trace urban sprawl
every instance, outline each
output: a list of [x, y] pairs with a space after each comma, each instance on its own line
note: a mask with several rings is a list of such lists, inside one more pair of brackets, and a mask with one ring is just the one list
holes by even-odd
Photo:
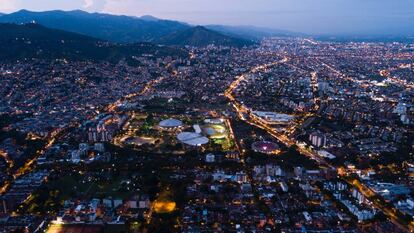
[[134, 57], [134, 64], [124, 61], [117, 62], [31, 59], [17, 62], [0, 62], [0, 218], [0, 232], [105, 232], [404, 232], [413, 232], [414, 225], [414, 43], [335, 43], [303, 38], [276, 38], [264, 39], [259, 46], [239, 49], [213, 45], [203, 48], [187, 47], [188, 57], [160, 56], [150, 54]]

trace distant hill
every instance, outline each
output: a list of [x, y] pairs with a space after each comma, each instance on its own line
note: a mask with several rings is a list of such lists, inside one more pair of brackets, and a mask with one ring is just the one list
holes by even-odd
[[[35, 22], [47, 27], [81, 34], [113, 42], [125, 43], [146, 42], [156, 42], [161, 38], [165, 38], [182, 32], [193, 27], [188, 24], [176, 21], [159, 19], [150, 15], [138, 17], [114, 15], [98, 13], [89, 13], [81, 10], [67, 11], [56, 10], [54, 11], [34, 12], [26, 10], [22, 10], [9, 14], [0, 15], [0, 23], [6, 23], [23, 24]], [[232, 40], [239, 38], [250, 40], [259, 40], [266, 36], [274, 35], [276, 33], [268, 31], [269, 29], [248, 27], [238, 27], [214, 25], [209, 25], [207, 29], [219, 32], [219, 33], [233, 38]], [[286, 30], [279, 33], [289, 34]]]
[[139, 17], [141, 20], [150, 21], [160, 21], [161, 19], [155, 17], [150, 15], [146, 15]]
[[58, 10], [54, 11], [34, 12], [23, 10], [17, 12], [0, 16], [0, 23], [14, 23], [18, 24], [35, 22], [47, 27], [57, 29], [73, 32], [113, 42], [124, 42], [128, 43], [141, 42], [151, 42], [161, 37], [165, 36], [174, 32], [190, 28], [190, 26], [180, 22], [167, 20], [163, 20], [150, 16], [137, 17], [110, 15], [111, 14], [91, 13], [78, 10], [72, 11], [62, 11]]
[[64, 41], [69, 44], [74, 43], [81, 43], [94, 44], [101, 40], [90, 37], [74, 33], [68, 32], [62, 30], [50, 29], [45, 27], [38, 24], [31, 23], [27, 24], [19, 24], [21, 25], [5, 23], [7, 24], [0, 23], [0, 31], [2, 32], [0, 35], [0, 40], [3, 42], [22, 41], [26, 41], [29, 45], [31, 41], [38, 42], [44, 42], [53, 43], [58, 42], [60, 43]]
[[260, 40], [266, 37], [277, 36], [285, 37], [298, 36], [303, 36], [303, 34], [289, 31], [285, 30], [274, 29], [258, 27], [250, 26], [235, 26], [215, 25], [207, 25], [206, 28], [212, 30], [219, 32], [225, 35], [247, 39], [254, 40]]
[[77, 60], [82, 59], [117, 61], [124, 58], [129, 59], [133, 56], [139, 56], [143, 54], [151, 54], [155, 56], [163, 56], [167, 55], [178, 56], [187, 56], [187, 51], [180, 49], [146, 43], [122, 45], [109, 43], [98, 39], [70, 32], [54, 29], [47, 28], [38, 24], [27, 24], [23, 25], [9, 24], [0, 24], [0, 60], [16, 60], [36, 58], [49, 59], [73, 59]]
[[161, 44], [169, 45], [186, 46], [186, 45], [190, 46], [201, 47], [213, 44], [216, 45], [236, 47], [241, 47], [255, 44], [252, 41], [243, 39], [236, 38], [224, 35], [215, 31], [213, 31], [202, 26], [197, 26], [192, 28], [181, 31], [175, 32], [159, 39], [157, 42]]

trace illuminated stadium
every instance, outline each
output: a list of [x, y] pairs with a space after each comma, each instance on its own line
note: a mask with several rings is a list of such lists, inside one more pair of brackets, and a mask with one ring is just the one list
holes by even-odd
[[219, 139], [221, 138], [225, 138], [227, 137], [226, 128], [222, 125], [211, 124], [204, 127], [203, 128], [203, 133], [207, 135], [211, 138]]
[[279, 147], [276, 143], [265, 141], [257, 141], [259, 142], [255, 142], [252, 144], [252, 148], [255, 152], [267, 154], [274, 154], [278, 152], [279, 151]]
[[209, 141], [209, 139], [208, 138], [203, 136], [200, 134], [192, 132], [183, 132], [177, 135], [177, 139], [182, 143], [191, 146], [201, 146], [208, 143]]
[[154, 144], [155, 141], [157, 141], [153, 138], [149, 137], [124, 137], [126, 138], [122, 138], [121, 141], [122, 142], [125, 144], [130, 145], [135, 145], [140, 146], [146, 144]]
[[159, 124], [160, 127], [166, 129], [173, 129], [178, 128], [182, 126], [182, 122], [180, 120], [174, 119], [168, 119], [161, 121]]

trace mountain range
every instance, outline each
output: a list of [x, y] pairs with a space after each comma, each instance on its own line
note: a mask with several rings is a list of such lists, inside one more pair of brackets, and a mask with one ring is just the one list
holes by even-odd
[[[238, 46], [251, 45], [253, 41], [259, 41], [265, 37], [276, 36], [296, 37], [309, 36], [304, 34], [289, 31], [250, 26], [206, 25], [202, 28], [182, 22], [171, 20], [166, 20], [147, 15], [139, 17], [98, 13], [89, 13], [81, 10], [67, 11], [56, 10], [52, 11], [36, 12], [25, 10], [21, 10], [16, 12], [8, 14], [4, 14], [0, 13], [0, 23], [7, 23], [22, 24], [35, 22], [46, 27], [80, 34], [100, 39], [106, 41], [118, 43], [126, 43], [147, 42], [181, 46], [185, 44], [188, 45], [203, 45], [212, 44], [232, 46]], [[374, 34], [367, 32], [367, 35], [363, 34], [349, 35], [317, 35], [311, 36], [316, 39], [341, 42], [354, 41], [400, 41], [402, 42], [413, 41], [413, 36], [389, 33], [391, 35]], [[409, 28], [409, 24], [400, 26], [402, 27]], [[211, 38], [208, 40], [203, 38]]]
[[[211, 25], [204, 28], [196, 27], [186, 23], [170, 20], [159, 19], [152, 16], [133, 17], [98, 13], [90, 13], [78, 10], [72, 11], [62, 11], [58, 10], [54, 11], [36, 12], [25, 10], [20, 11], [8, 14], [0, 15], [0, 23], [10, 23], [21, 24], [34, 22], [50, 28], [63, 30], [93, 37], [108, 41], [122, 43], [147, 42], [159, 43], [173, 45], [183, 45], [183, 41], [189, 42], [189, 45], [203, 45], [222, 42], [226, 45], [232, 46], [251, 45], [251, 40], [258, 40], [266, 36], [282, 35], [295, 35], [287, 31], [271, 30], [262, 28], [246, 27], [239, 27]], [[212, 39], [212, 41], [205, 40], [203, 37]], [[193, 38], [185, 38], [186, 35]], [[171, 37], [171, 41], [166, 40]], [[180, 37], [180, 41], [176, 40]]]
[[158, 40], [158, 43], [166, 45], [190, 46], [199, 47], [204, 47], [213, 44], [224, 46], [229, 46], [240, 47], [252, 45], [255, 43], [245, 39], [228, 36], [222, 34], [212, 30], [206, 28], [202, 26], [197, 26], [182, 31], [178, 31], [163, 37]]
[[113, 44], [102, 40], [79, 34], [56, 29], [47, 28], [38, 24], [24, 24], [20, 25], [14, 24], [6, 24], [0, 23], [0, 60], [18, 60], [35, 58], [48, 59], [64, 59], [81, 60], [88, 59], [93, 60], [118, 61], [125, 58], [128, 61], [135, 56], [139, 56], [143, 54], [152, 54], [154, 57], [167, 55], [185, 57], [189, 53], [183, 49], [147, 43]]
[[171, 33], [177, 31], [189, 28], [190, 26], [179, 22], [166, 20], [148, 20], [148, 17], [143, 18], [95, 13], [88, 13], [80, 10], [72, 11], [62, 11], [58, 10], [54, 11], [34, 12], [22, 10], [17, 12], [1, 16], [0, 23], [14, 23], [18, 24], [34, 22], [50, 28], [58, 29], [90, 36], [104, 40], [123, 43], [144, 42], [151, 42], [156, 39]]

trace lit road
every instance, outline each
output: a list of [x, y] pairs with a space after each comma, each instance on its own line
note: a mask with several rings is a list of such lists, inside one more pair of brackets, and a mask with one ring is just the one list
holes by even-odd
[[[410, 82], [405, 81], [407, 80], [402, 80], [395, 77], [391, 76], [389, 70], [381, 70], [379, 73], [381, 76], [387, 78], [388, 81], [396, 85], [402, 86], [409, 89], [414, 89], [414, 83]], [[362, 83], [362, 81], [354, 78], [348, 77], [344, 74], [332, 66], [327, 64], [323, 62], [321, 62], [321, 64], [337, 75], [343, 79], [353, 82], [358, 83]], [[373, 86], [375, 84], [370, 84], [370, 86]], [[366, 82], [365, 85], [368, 85]]]
[[[261, 118], [252, 113], [251, 109], [238, 101], [233, 95], [233, 93], [238, 87], [241, 82], [246, 80], [245, 74], [237, 77], [235, 81], [230, 84], [229, 88], [225, 91], [225, 95], [235, 109], [237, 115], [240, 119], [253, 126], [260, 128], [264, 130], [280, 142], [289, 147], [296, 144], [296, 142], [285, 135], [277, 131], [268, 124]], [[394, 224], [405, 231], [409, 231], [414, 232], [414, 227], [410, 225], [408, 226], [404, 225], [400, 219], [396, 215], [393, 209], [385, 206], [380, 199], [373, 199], [375, 193], [363, 183], [354, 181], [355, 182], [348, 182], [350, 185], [359, 189], [363, 195], [370, 199], [374, 207], [381, 210]], [[321, 166], [327, 167], [336, 170], [337, 168], [329, 163], [324, 159], [314, 152], [298, 146], [298, 151], [302, 154], [316, 161]], [[259, 71], [278, 64], [288, 62], [287, 57], [281, 61], [272, 63], [268, 65], [262, 65], [252, 69], [248, 74], [257, 72]], [[342, 77], [346, 77], [344, 75], [332, 67], [326, 64], [323, 64]], [[312, 72], [312, 80], [314, 83], [317, 79], [317, 74]], [[351, 78], [351, 81], [356, 81]]]
[[389, 81], [394, 84], [405, 87], [406, 88], [414, 89], [414, 83], [410, 82], [409, 82], [406, 80], [404, 80], [391, 76], [390, 71], [394, 70], [392, 69], [388, 70], [381, 70], [380, 73], [381, 76], [387, 78], [388, 80]]
[[320, 109], [320, 100], [318, 90], [319, 92], [318, 85], [318, 74], [316, 72], [312, 72], [311, 75], [311, 87], [313, 94], [314, 103], [314, 107], [313, 110], [316, 111]]
[[12, 168], [14, 165], [14, 161], [11, 159], [10, 159], [8, 155], [5, 151], [1, 150], [0, 151], [0, 157], [4, 157], [3, 158], [6, 162], [8, 164], [8, 168]]
[[135, 97], [144, 95], [153, 90], [154, 85], [155, 85], [161, 82], [166, 78], [164, 77], [159, 77], [159, 78], [152, 80], [146, 84], [140, 92], [132, 93], [127, 95], [123, 97], [111, 104], [106, 107], [105, 110], [107, 112], [112, 112], [124, 101], [131, 99]]
[[[58, 138], [66, 135], [68, 129], [72, 126], [77, 124], [73, 124], [65, 128], [60, 128], [50, 133], [50, 134], [46, 139], [46, 143], [44, 147], [40, 150], [36, 152], [32, 159], [28, 160], [24, 165], [11, 175], [12, 179], [5, 181], [3, 185], [0, 188], [0, 195], [6, 193], [12, 183], [17, 179], [23, 175], [30, 173], [34, 168], [35, 163], [38, 158], [46, 151], [53, 146], [53, 145]], [[116, 107], [124, 101], [132, 98], [137, 96], [146, 94], [153, 89], [154, 86], [164, 80], [164, 77], [160, 77], [150, 81], [144, 86], [142, 90], [136, 93], [129, 94], [108, 105], [108, 106], [104, 108], [104, 112], [111, 112], [115, 111]], [[96, 116], [91, 116], [90, 119]], [[1, 154], [2, 157], [6, 155]]]
[[412, 223], [408, 226], [401, 224], [401, 220], [396, 215], [397, 210], [389, 207], [385, 206], [384, 201], [377, 198], [374, 191], [358, 180], [353, 180], [351, 181], [347, 180], [348, 184], [349, 184], [355, 187], [366, 197], [372, 202], [373, 206], [379, 209], [387, 216], [388, 216], [391, 221], [400, 228], [408, 232], [414, 232], [414, 227]]
[[[261, 118], [252, 113], [251, 109], [237, 101], [233, 94], [234, 90], [238, 87], [241, 82], [246, 80], [245, 74], [240, 76], [238, 76], [234, 82], [230, 84], [229, 88], [225, 91], [225, 95], [229, 100], [235, 109], [238, 116], [242, 120], [253, 126], [260, 128], [268, 132], [268, 133], [286, 146], [289, 147], [296, 144], [296, 142], [285, 135], [277, 131], [273, 128], [265, 121]], [[321, 165], [323, 165], [327, 167], [334, 168], [333, 166], [329, 164], [318, 155], [307, 150], [299, 147], [298, 150], [303, 154], [311, 158], [316, 161]], [[285, 63], [289, 60], [286, 58], [280, 61], [265, 65], [261, 65], [252, 69], [251, 73], [254, 73], [272, 66], [283, 63]]]
[[304, 41], [309, 43], [313, 45], [317, 45], [320, 43], [315, 40], [309, 38], [305, 38], [304, 40], [303, 38]]
[[33, 166], [38, 157], [39, 157], [48, 149], [52, 146], [57, 138], [61, 136], [66, 129], [62, 129], [60, 130], [56, 130], [54, 131], [48, 136], [46, 140], [46, 144], [43, 149], [36, 152], [35, 156], [33, 156], [33, 158], [29, 160], [13, 174], [12, 175], [12, 179], [5, 182], [0, 189], [0, 194], [2, 194], [6, 192], [10, 186], [17, 178], [30, 172], [33, 170]]

